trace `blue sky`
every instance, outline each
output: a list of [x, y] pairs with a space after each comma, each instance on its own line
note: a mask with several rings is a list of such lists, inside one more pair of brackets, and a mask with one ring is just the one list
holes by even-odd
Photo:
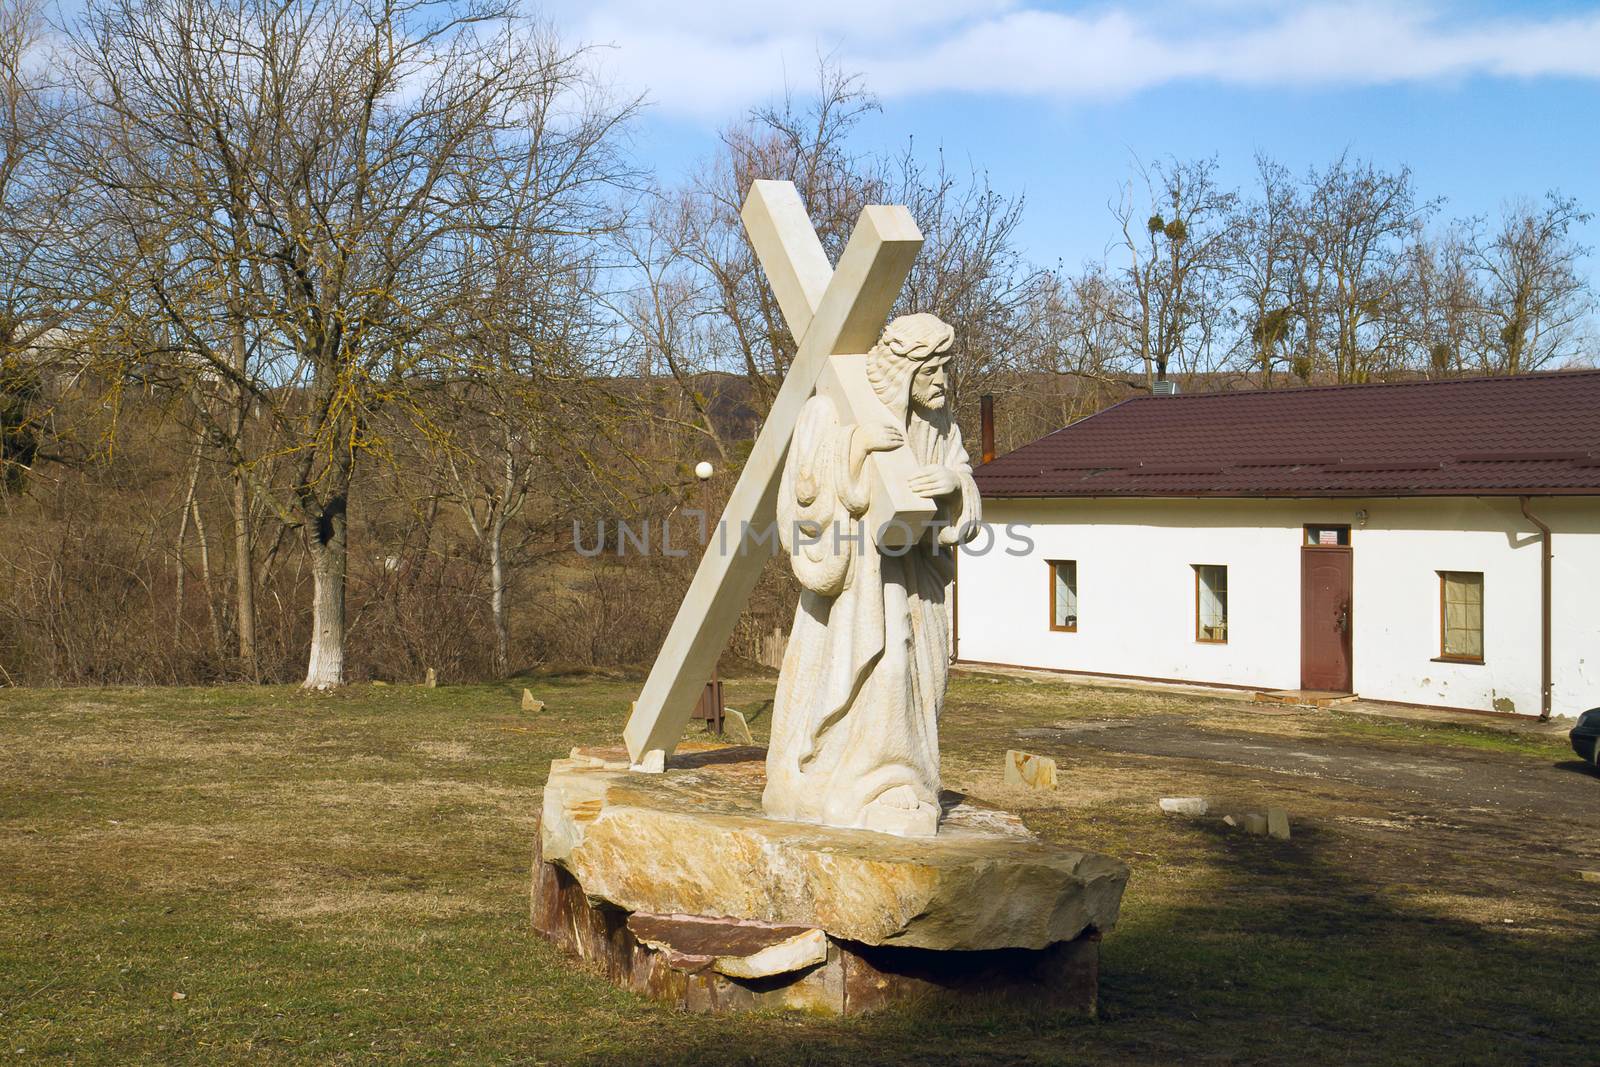
[[[1041, 266], [1101, 257], [1112, 232], [1106, 205], [1128, 176], [1131, 158], [1217, 156], [1226, 180], [1246, 183], [1258, 149], [1301, 171], [1347, 150], [1388, 167], [1411, 164], [1423, 195], [1446, 197], [1445, 215], [1492, 213], [1508, 197], [1537, 197], [1555, 186], [1600, 210], [1600, 5], [1565, 3], [1261, 3], [1254, 0], [1201, 0], [1195, 3], [1065, 4], [1023, 0], [806, 0], [787, 5], [718, 0], [557, 0], [543, 10], [569, 40], [603, 45], [605, 70], [621, 92], [646, 92], [652, 105], [637, 132], [640, 158], [669, 182], [715, 148], [717, 128], [784, 90], [812, 85], [817, 54], [831, 54], [847, 70], [862, 72], [884, 107], [859, 130], [860, 148], [889, 150], [913, 136], [921, 151], [943, 150], [953, 166], [985, 169], [997, 190], [1028, 195], [1024, 248]], [[1600, 225], [1590, 224], [1582, 240], [1600, 244]]]

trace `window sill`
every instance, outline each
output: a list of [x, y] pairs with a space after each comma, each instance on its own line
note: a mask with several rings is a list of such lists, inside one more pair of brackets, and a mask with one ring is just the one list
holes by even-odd
[[1441, 663], [1448, 663], [1470, 665], [1484, 665], [1485, 661], [1482, 657], [1478, 658], [1455, 656], [1438, 656], [1431, 659], [1432, 662]]
[[1078, 632], [1077, 627], [1068, 627], [1050, 626], [1050, 632], [1061, 633], [1074, 633]]
[[1194, 643], [1209, 645], [1226, 645], [1228, 642], [1226, 638], [1218, 639], [1196, 638]]

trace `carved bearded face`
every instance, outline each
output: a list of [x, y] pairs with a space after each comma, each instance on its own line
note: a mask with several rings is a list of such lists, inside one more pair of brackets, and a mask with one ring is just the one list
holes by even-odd
[[947, 401], [948, 377], [947, 373], [948, 353], [943, 353], [921, 362], [914, 374], [911, 385], [911, 399], [914, 407], [927, 411], [933, 411], [943, 408]]
[[932, 314], [918, 313], [895, 318], [886, 328], [879, 341], [867, 355], [867, 375], [874, 391], [890, 410], [904, 417], [910, 408], [926, 417], [947, 406], [953, 329]]

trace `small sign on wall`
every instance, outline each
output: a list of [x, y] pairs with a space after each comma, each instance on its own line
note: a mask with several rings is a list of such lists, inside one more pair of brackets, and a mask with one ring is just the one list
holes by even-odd
[[1304, 545], [1316, 547], [1336, 547], [1350, 545], [1349, 535], [1350, 527], [1346, 525], [1313, 525], [1305, 526]]

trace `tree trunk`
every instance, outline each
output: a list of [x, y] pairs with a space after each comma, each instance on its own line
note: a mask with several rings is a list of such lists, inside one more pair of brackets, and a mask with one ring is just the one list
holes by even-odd
[[236, 603], [240, 659], [242, 672], [251, 681], [259, 681], [259, 674], [255, 632], [253, 552], [249, 521], [249, 494], [244, 472], [236, 469], [234, 473], [233, 497], [234, 511]]
[[[250, 681], [259, 681], [255, 626], [253, 553], [250, 527], [249, 488], [242, 462], [250, 401], [247, 391], [242, 384], [235, 389], [232, 432], [236, 454], [233, 473], [236, 602], [239, 650], [242, 671]], [[242, 312], [234, 306], [231, 344], [234, 369], [242, 379], [247, 371], [247, 349]]]
[[311, 558], [313, 579], [313, 628], [308, 669], [303, 687], [311, 689], [333, 688], [344, 684], [345, 603], [348, 538], [344, 498], [340, 497], [323, 506], [315, 522], [308, 524], [308, 550]]
[[181, 644], [184, 615], [186, 570], [185, 545], [192, 504], [194, 500], [199, 471], [198, 454], [192, 468], [180, 515], [180, 524], [175, 541], [176, 570], [174, 599], [173, 638], [175, 648]]
[[491, 610], [495, 639], [494, 668], [497, 677], [505, 677], [509, 670], [509, 637], [505, 609], [505, 595], [506, 581], [502, 546], [504, 522], [496, 520], [489, 525], [489, 543], [491, 598]]
[[190, 504], [200, 555], [202, 585], [206, 598], [212, 641], [212, 654], [220, 658], [223, 654], [223, 642], [221, 621], [218, 616], [213, 591], [209, 561], [209, 544], [198, 501], [195, 497], [191, 496]]

